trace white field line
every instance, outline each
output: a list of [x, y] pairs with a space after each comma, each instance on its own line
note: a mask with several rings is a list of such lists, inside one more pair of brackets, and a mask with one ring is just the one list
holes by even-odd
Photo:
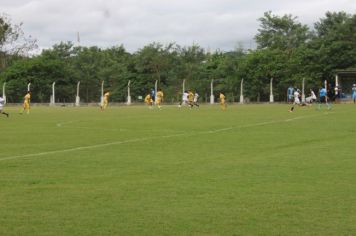
[[[70, 124], [81, 122], [80, 120], [73, 120], [71, 121], [56, 123], [56, 127], [60, 128], [75, 129], [95, 130], [119, 132], [128, 131], [129, 131], [129, 129], [119, 128], [120, 129], [112, 128], [114, 129], [106, 128], [97, 128], [81, 126], [67, 126]], [[175, 132], [179, 132], [179, 131], [171, 129], [160, 129], [160, 131], [166, 131]], [[144, 129], [144, 131], [155, 131], [155, 129]]]
[[[13, 159], [33, 157], [43, 156], [48, 155], [62, 153], [78, 151], [85, 150], [100, 148], [109, 146], [118, 145], [129, 143], [141, 142], [144, 141], [158, 139], [172, 138], [182, 136], [191, 136], [203, 134], [209, 134], [222, 132], [237, 129], [245, 128], [254, 127], [272, 124], [278, 123], [289, 122], [306, 118], [321, 116], [320, 113], [319, 115], [303, 116], [293, 118], [289, 119], [270, 121], [240, 126], [236, 126], [218, 129], [199, 132], [193, 133], [183, 133], [168, 135], [159, 136], [147, 138], [139, 138], [131, 139], [123, 141], [118, 141], [100, 144], [81, 146], [72, 148], [56, 150], [36, 153], [19, 155], [11, 156], [0, 158], [0, 161], [13, 160]], [[325, 116], [330, 113], [326, 113]], [[70, 122], [65, 122], [68, 123]], [[65, 123], [60, 123], [63, 124]]]
[[73, 129], [79, 129], [92, 130], [96, 131], [94, 130], [109, 131], [118, 132], [127, 131], [127, 129], [116, 129], [100, 128], [94, 128], [88, 127], [74, 126], [76, 127], [72, 126], [74, 127], [70, 126], [64, 126], [60, 128]]
[[63, 125], [75, 123], [76, 122], [81, 122], [78, 120], [73, 120], [71, 121], [64, 122], [58, 123], [55, 125], [58, 127], [62, 127]]

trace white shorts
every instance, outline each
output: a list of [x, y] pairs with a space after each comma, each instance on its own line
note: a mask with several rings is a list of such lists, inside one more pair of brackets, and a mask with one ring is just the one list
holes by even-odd
[[300, 103], [300, 102], [299, 98], [295, 98], [294, 103], [299, 105]]

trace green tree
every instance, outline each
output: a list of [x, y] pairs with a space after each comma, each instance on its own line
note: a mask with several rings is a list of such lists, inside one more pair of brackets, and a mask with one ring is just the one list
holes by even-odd
[[297, 17], [290, 15], [285, 15], [281, 17], [272, 14], [272, 12], [265, 12], [263, 17], [258, 20], [261, 22], [260, 27], [259, 32], [255, 37], [256, 42], [259, 49], [267, 48], [274, 49], [279, 49], [288, 52], [289, 56], [292, 54], [293, 50], [304, 44], [310, 37], [309, 30], [307, 26], [297, 22]]
[[0, 72], [6, 67], [11, 59], [26, 55], [31, 50], [37, 47], [36, 40], [32, 39], [31, 36], [27, 37], [24, 34], [21, 28], [22, 27], [22, 23], [18, 25], [12, 23], [10, 17], [3, 13], [0, 17]]
[[[352, 15], [342, 12], [327, 12], [324, 19], [323, 17], [320, 21], [315, 24], [315, 36], [309, 46], [309, 49], [313, 49], [316, 51], [315, 64], [317, 64], [315, 69], [320, 70], [322, 79], [331, 79], [333, 76], [333, 70], [338, 69], [345, 69], [347, 68], [356, 67], [356, 14]], [[315, 70], [310, 72], [315, 72]]]
[[[134, 65], [133, 72], [136, 76], [135, 82], [135, 86], [141, 88], [140, 94], [144, 94], [148, 93], [151, 88], [153, 88], [156, 80], [158, 81], [158, 86], [164, 89], [165, 91], [168, 87], [169, 77], [171, 74], [173, 68], [174, 68], [172, 56], [175, 51], [174, 44], [169, 44], [165, 46], [161, 44], [157, 43], [153, 43], [144, 47], [137, 52], [133, 55]], [[166, 101], [169, 99], [168, 96], [164, 96]], [[165, 94], [168, 95], [168, 93]]]

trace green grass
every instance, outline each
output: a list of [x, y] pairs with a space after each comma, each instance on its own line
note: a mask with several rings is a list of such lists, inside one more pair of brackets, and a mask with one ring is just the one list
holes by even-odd
[[229, 106], [226, 111], [221, 111], [218, 106], [203, 106], [199, 110], [166, 106], [160, 111], [139, 106], [125, 107], [113, 107], [103, 112], [96, 108], [55, 108], [33, 107], [31, 115], [18, 115], [18, 108], [6, 108], [11, 113], [10, 118], [0, 117], [0, 235], [356, 235], [356, 219], [356, 105], [334, 105], [332, 111], [318, 111], [313, 108], [297, 108], [294, 113], [287, 113], [288, 105], [263, 105]]

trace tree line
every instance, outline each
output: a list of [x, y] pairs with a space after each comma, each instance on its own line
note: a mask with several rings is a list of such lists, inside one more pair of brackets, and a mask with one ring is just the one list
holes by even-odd
[[189, 46], [181, 46], [175, 43], [165, 45], [155, 42], [141, 48], [131, 54], [121, 45], [108, 48], [75, 46], [72, 42], [62, 42], [42, 51], [39, 55], [30, 56], [25, 53], [36, 47], [36, 41], [25, 37], [20, 26], [12, 24], [7, 15], [0, 16], [0, 84], [6, 82], [8, 102], [20, 102], [30, 81], [33, 93], [32, 102], [49, 102], [52, 82], [56, 81], [56, 100], [60, 102], [74, 102], [75, 98], [77, 81], [81, 82], [80, 98], [84, 102], [97, 102], [100, 96], [101, 81], [105, 81], [105, 90], [111, 91], [111, 100], [117, 102], [126, 101], [126, 87], [129, 80], [131, 81], [131, 95], [134, 100], [149, 93], [156, 80], [165, 93], [165, 101], [174, 102], [180, 99], [182, 91], [182, 80], [186, 79], [186, 88], [198, 91], [203, 101], [207, 101], [210, 95], [210, 81], [214, 78], [215, 92], [224, 91], [228, 101], [239, 101], [240, 83], [244, 78], [244, 96], [251, 101], [269, 101], [269, 82], [273, 77], [275, 101], [286, 101], [286, 90], [290, 85], [300, 87], [303, 77], [308, 88], [318, 89], [324, 80], [333, 81], [335, 69], [356, 68], [356, 14], [349, 14], [345, 12], [328, 12], [311, 28], [299, 22], [297, 17], [290, 15], [279, 16], [267, 11], [259, 20], [260, 26], [255, 36], [257, 48], [246, 50], [239, 48], [226, 52], [218, 50], [210, 52], [196, 44]]

